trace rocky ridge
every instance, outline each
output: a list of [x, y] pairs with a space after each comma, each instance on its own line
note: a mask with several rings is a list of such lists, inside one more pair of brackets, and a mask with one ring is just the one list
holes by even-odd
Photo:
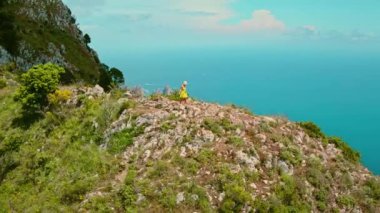
[[[367, 181], [373, 178], [372, 174], [360, 164], [351, 162], [344, 157], [344, 153], [336, 145], [324, 142], [322, 138], [311, 137], [300, 125], [282, 117], [257, 116], [237, 107], [193, 101], [185, 105], [162, 96], [155, 96], [151, 98], [134, 98], [129, 94], [130, 98], [120, 98], [119, 103], [134, 103], [132, 107], [124, 110], [116, 121], [105, 131], [103, 149], [107, 149], [114, 136], [126, 134], [131, 129], [143, 129], [142, 133], [135, 137], [132, 144], [122, 152], [120, 163], [122, 169], [113, 179], [87, 194], [81, 205], [82, 211], [95, 199], [109, 196], [124, 189], [129, 175], [133, 172], [135, 179], [132, 184], [126, 187], [132, 187], [133, 198], [128, 205], [140, 211], [162, 211], [166, 208], [178, 210], [185, 206], [185, 212], [199, 210], [203, 212], [226, 211], [248, 212], [253, 211], [260, 212], [269, 210], [277, 205], [282, 206], [287, 211], [284, 206], [292, 206], [300, 211], [321, 212], [325, 211], [358, 212], [375, 211], [380, 210], [378, 204], [369, 206], [359, 201], [358, 195]], [[163, 196], [168, 196], [169, 204], [159, 200]], [[293, 189], [286, 188], [289, 183]], [[290, 194], [286, 194], [286, 190], [291, 190]], [[106, 184], [112, 186], [110, 191]], [[170, 204], [170, 195], [173, 199]], [[194, 204], [190, 208], [189, 203]]]

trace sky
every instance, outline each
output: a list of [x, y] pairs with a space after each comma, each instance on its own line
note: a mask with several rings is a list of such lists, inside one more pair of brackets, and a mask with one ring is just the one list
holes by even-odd
[[76, 17], [80, 28], [92, 37], [92, 45], [101, 55], [119, 52], [127, 49], [131, 51], [158, 50], [164, 48], [170, 48], [206, 46], [239, 46], [259, 44], [265, 44], [270, 46], [283, 45], [296, 45], [301, 43], [334, 46], [346, 46], [353, 45], [373, 47], [373, 44], [379, 44], [380, 38], [380, 0], [374, 0], [236, 0], [91, 0], [63, 0], [71, 9]]

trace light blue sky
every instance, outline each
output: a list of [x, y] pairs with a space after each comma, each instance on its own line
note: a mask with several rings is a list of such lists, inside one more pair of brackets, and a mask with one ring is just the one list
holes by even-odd
[[64, 0], [76, 16], [81, 29], [92, 37], [92, 46], [102, 54], [120, 51], [127, 48], [134, 51], [149, 49], [212, 45], [245, 45], [263, 43], [277, 44], [277, 43], [293, 45], [295, 43], [306, 42], [351, 45], [379, 44], [380, 26], [380, 0], [374, 0], [222, 0], [82, 0]]

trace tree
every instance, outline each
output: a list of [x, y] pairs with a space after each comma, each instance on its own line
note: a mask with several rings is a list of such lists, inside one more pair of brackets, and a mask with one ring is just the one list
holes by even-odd
[[[3, 11], [0, 10], [0, 45], [4, 47], [10, 54], [15, 55], [17, 54], [18, 49], [19, 37], [16, 31], [16, 29], [14, 23], [14, 18], [15, 20], [14, 14]], [[6, 3], [4, 0], [0, 0], [0, 7], [3, 7]]]
[[120, 70], [116, 68], [112, 68], [110, 69], [106, 64], [102, 64], [101, 66], [99, 80], [98, 84], [104, 88], [106, 90], [110, 90], [112, 87], [117, 86], [123, 85], [125, 82], [123, 74]]
[[45, 64], [37, 65], [29, 70], [21, 76], [20, 83], [21, 85], [18, 89], [15, 96], [15, 100], [21, 102], [24, 112], [35, 113], [40, 110], [44, 107], [48, 105], [48, 94], [52, 93], [56, 91], [58, 87], [60, 79], [60, 75], [65, 72], [64, 68], [57, 65], [50, 63]]
[[110, 77], [111, 75], [112, 82], [116, 85], [123, 85], [125, 82], [123, 74], [119, 69], [115, 68], [111, 68], [109, 71]]
[[91, 43], [91, 39], [89, 35], [87, 34], [85, 34], [84, 37], [84, 41], [86, 44], [90, 44]]

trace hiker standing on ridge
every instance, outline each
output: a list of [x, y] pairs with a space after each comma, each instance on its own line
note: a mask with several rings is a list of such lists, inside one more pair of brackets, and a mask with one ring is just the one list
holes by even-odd
[[180, 103], [186, 103], [188, 99], [187, 87], [188, 82], [186, 81], [184, 81], [182, 85], [179, 93], [180, 97]]

